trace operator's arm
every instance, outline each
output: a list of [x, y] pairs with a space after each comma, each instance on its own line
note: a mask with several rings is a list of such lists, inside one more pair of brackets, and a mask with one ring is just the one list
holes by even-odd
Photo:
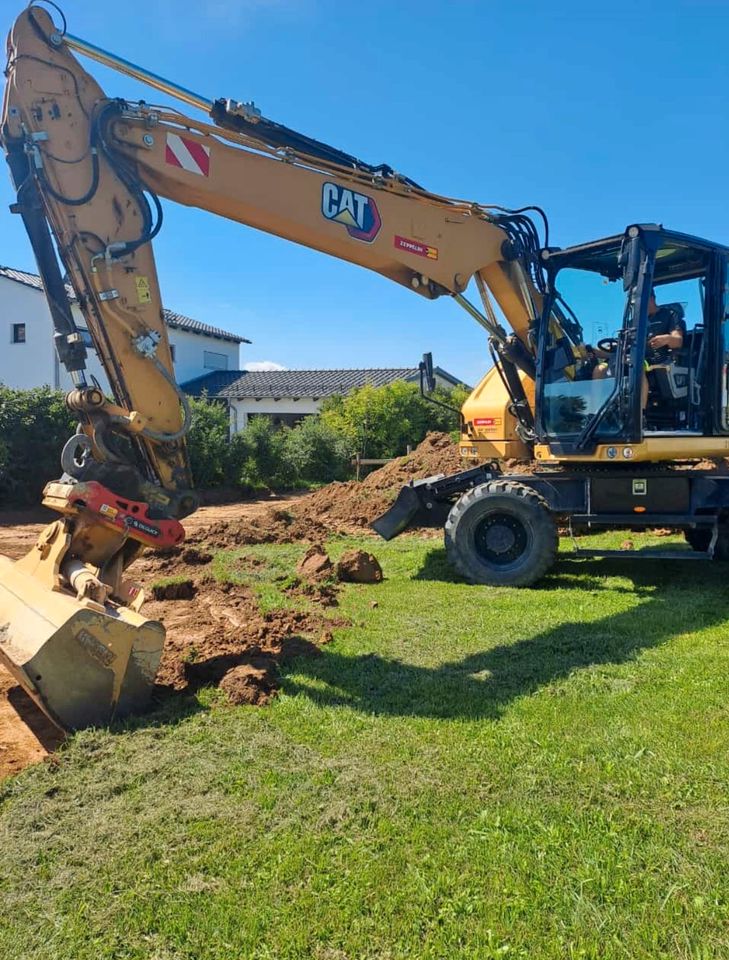
[[649, 339], [648, 344], [652, 349], [668, 348], [672, 350], [680, 350], [683, 346], [684, 338], [682, 329], [676, 329], [669, 333], [657, 335]]

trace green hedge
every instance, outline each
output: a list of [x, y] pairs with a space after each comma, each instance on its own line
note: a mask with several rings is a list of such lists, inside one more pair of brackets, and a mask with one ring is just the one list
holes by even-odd
[[[195, 484], [204, 489], [227, 486], [251, 492], [267, 489], [286, 490], [344, 479], [351, 475], [350, 460], [357, 452], [368, 457], [389, 457], [403, 454], [408, 444], [417, 445], [429, 430], [455, 430], [458, 416], [424, 401], [413, 384], [395, 383], [383, 388], [364, 387], [343, 398], [327, 399], [320, 416], [308, 417], [297, 427], [275, 429], [265, 416], [254, 418], [246, 429], [229, 439], [229, 414], [224, 404], [204, 398], [192, 399], [193, 424], [187, 439]], [[0, 507], [26, 507], [38, 502], [45, 482], [60, 476], [60, 451], [77, 424], [66, 408], [63, 394], [48, 389], [14, 390], [0, 385]], [[459, 407], [466, 395], [440, 393], [438, 397]]]
[[45, 483], [61, 475], [60, 457], [63, 446], [76, 428], [76, 421], [67, 410], [63, 395], [46, 387], [29, 390], [12, 390], [0, 384], [0, 506], [7, 508], [31, 506], [38, 503]]

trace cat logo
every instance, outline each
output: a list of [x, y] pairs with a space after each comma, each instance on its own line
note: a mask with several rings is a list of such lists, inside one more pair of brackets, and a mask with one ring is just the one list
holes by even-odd
[[351, 237], [368, 243], [373, 241], [379, 232], [381, 225], [381, 219], [375, 200], [368, 196], [330, 182], [324, 182], [322, 189], [322, 214], [327, 219], [343, 225]]

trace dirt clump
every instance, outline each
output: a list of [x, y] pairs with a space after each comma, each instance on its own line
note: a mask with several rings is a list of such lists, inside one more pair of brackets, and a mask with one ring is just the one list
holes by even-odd
[[219, 686], [230, 703], [237, 705], [245, 704], [254, 705], [262, 705], [268, 702], [275, 694], [277, 685], [274, 660], [270, 660], [265, 665], [257, 666], [253, 663], [241, 664], [227, 671], [220, 682]]
[[153, 584], [151, 589], [152, 595], [155, 600], [165, 600], [169, 601], [186, 600], [192, 600], [195, 594], [196, 590], [194, 582], [190, 579], [183, 579]]
[[361, 583], [378, 583], [382, 581], [383, 577], [382, 569], [377, 559], [373, 554], [360, 550], [351, 550], [344, 553], [337, 564], [337, 575], [339, 579], [346, 582]]
[[183, 550], [181, 554], [181, 558], [184, 563], [194, 566], [207, 564], [211, 562], [213, 558], [213, 554], [208, 551], [202, 550], [194, 546], [190, 546]]
[[244, 545], [270, 543], [288, 543], [301, 541], [311, 543], [321, 542], [331, 532], [328, 528], [311, 516], [305, 506], [299, 507], [299, 501], [288, 507], [269, 507], [266, 511], [231, 521], [224, 520], [213, 524], [189, 537], [188, 543], [192, 545], [201, 545], [205, 549], [225, 549], [232, 550]]
[[299, 562], [296, 568], [297, 575], [306, 580], [321, 580], [326, 579], [332, 576], [334, 571], [332, 562], [321, 544], [313, 544], [306, 552]]

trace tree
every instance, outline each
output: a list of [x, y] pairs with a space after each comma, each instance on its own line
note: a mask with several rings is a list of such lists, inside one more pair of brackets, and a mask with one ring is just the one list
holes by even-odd
[[[430, 403], [422, 397], [416, 384], [398, 381], [385, 386], [375, 387], [368, 385], [355, 389], [345, 397], [328, 398], [322, 406], [321, 420], [344, 439], [352, 453], [359, 452], [361, 456], [386, 458], [404, 454], [408, 445], [417, 445], [430, 430], [451, 431], [458, 428], [458, 418], [456, 413]], [[453, 391], [437, 390], [434, 397], [459, 409], [468, 392], [463, 387]]]

